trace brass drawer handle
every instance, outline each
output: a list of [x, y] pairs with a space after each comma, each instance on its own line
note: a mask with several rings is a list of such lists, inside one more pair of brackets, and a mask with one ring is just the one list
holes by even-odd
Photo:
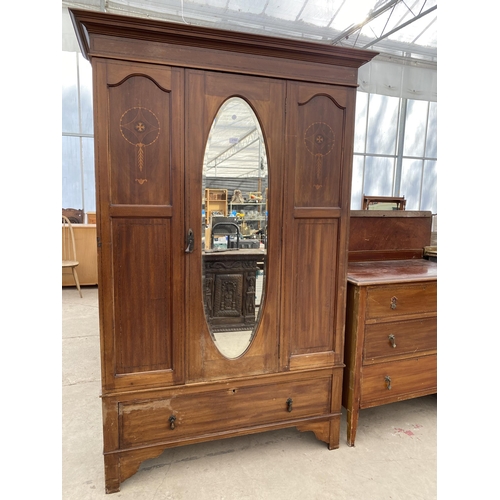
[[386, 375], [388, 376], [385, 376], [385, 380], [387, 387], [388, 390], [391, 390], [392, 388], [391, 384], [391, 380], [390, 376]]
[[392, 334], [388, 336], [389, 340], [390, 343], [393, 348], [396, 348], [395, 336], [396, 335]]
[[290, 412], [292, 411], [293, 407], [292, 408], [293, 403], [293, 399], [292, 398], [288, 398], [286, 402], [287, 404], [287, 411]]
[[393, 296], [391, 299], [391, 309], [396, 309], [397, 305], [397, 300], [398, 300], [396, 296]]
[[172, 415], [169, 417], [170, 429], [174, 430], [175, 429], [175, 425], [176, 417], [173, 415]]

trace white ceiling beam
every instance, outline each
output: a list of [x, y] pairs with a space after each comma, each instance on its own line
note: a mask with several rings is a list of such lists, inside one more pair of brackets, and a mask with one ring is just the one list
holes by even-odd
[[250, 132], [235, 144], [231, 146], [227, 149], [215, 157], [207, 161], [207, 170], [215, 168], [222, 163], [259, 140], [260, 135], [256, 128], [253, 128]]
[[331, 41], [331, 44], [334, 45], [356, 32], [361, 30], [364, 26], [390, 9], [395, 7], [401, 0], [392, 0], [386, 4], [379, 9], [370, 13], [366, 19], [362, 22], [351, 26], [345, 30], [337, 37]]
[[362, 47], [364, 50], [374, 45], [380, 41], [386, 38], [407, 26], [411, 24], [417, 20], [427, 15], [433, 11], [437, 9], [437, 5], [430, 8], [424, 12], [419, 14], [415, 16], [410, 20], [400, 25], [394, 29], [390, 31]]

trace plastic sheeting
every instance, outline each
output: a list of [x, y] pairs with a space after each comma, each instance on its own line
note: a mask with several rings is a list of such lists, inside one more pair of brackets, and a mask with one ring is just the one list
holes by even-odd
[[385, 60], [378, 58], [361, 67], [358, 72], [358, 78], [359, 90], [364, 92], [403, 98], [436, 102], [437, 100], [437, 68], [413, 65], [403, 60], [396, 61]]

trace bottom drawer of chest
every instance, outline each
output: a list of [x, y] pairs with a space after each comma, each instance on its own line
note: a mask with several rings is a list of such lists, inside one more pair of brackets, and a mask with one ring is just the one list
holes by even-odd
[[166, 398], [135, 402], [119, 403], [120, 448], [160, 442], [169, 442], [227, 431], [308, 417], [330, 414], [331, 388], [332, 380], [330, 376], [317, 379], [288, 383], [278, 383], [261, 386], [228, 388], [197, 394], [183, 394]]
[[371, 365], [362, 368], [361, 391], [360, 407], [372, 406], [376, 402], [383, 403], [405, 399], [416, 396], [437, 392], [437, 355], [430, 355], [403, 360]]

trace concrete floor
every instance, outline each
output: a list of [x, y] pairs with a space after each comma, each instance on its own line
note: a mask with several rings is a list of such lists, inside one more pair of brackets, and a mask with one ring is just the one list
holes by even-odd
[[82, 287], [83, 298], [79, 297], [76, 288], [66, 287], [62, 291], [62, 496], [64, 500], [122, 499], [127, 500], [292, 500], [296, 499], [375, 500], [432, 500], [437, 498], [437, 396], [433, 395], [361, 411], [355, 447], [347, 447], [345, 413], [342, 419], [340, 449], [331, 451], [310, 432], [302, 433], [294, 428], [170, 449], [157, 458], [143, 463], [137, 473], [122, 484], [120, 493], [105, 495], [102, 444], [97, 287]]

